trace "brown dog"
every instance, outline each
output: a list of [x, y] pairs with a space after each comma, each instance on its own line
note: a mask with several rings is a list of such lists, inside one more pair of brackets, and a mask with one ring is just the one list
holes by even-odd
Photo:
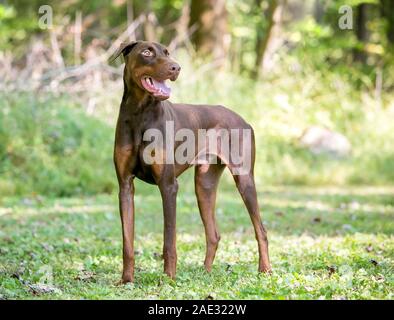
[[[164, 217], [164, 240], [163, 253], [165, 274], [175, 279], [177, 258], [176, 249], [176, 199], [178, 188], [177, 177], [191, 166], [195, 164], [195, 189], [200, 213], [205, 229], [207, 247], [205, 261], [205, 269], [210, 272], [220, 238], [215, 219], [215, 199], [219, 179], [225, 167], [229, 168], [252, 220], [259, 249], [259, 272], [270, 272], [267, 235], [261, 221], [253, 173], [255, 153], [254, 137], [252, 129], [239, 115], [221, 106], [192, 105], [188, 104], [173, 104], [167, 100], [170, 95], [170, 90], [164, 82], [168, 79], [175, 82], [181, 69], [179, 65], [170, 58], [167, 49], [161, 44], [141, 41], [122, 44], [115, 57], [122, 53], [125, 59], [124, 78], [124, 91], [117, 123], [115, 140], [114, 159], [119, 186], [119, 199], [123, 238], [123, 268], [122, 283], [132, 282], [134, 278], [134, 186], [133, 181], [136, 177], [148, 183], [158, 185], [162, 198]], [[241, 174], [236, 174], [237, 164], [224, 154], [222, 149], [207, 149], [205, 143], [197, 144], [194, 157], [210, 153], [217, 161], [202, 162], [194, 161], [184, 163], [163, 161], [147, 162], [144, 152], [148, 145], [144, 138], [145, 132], [149, 129], [155, 129], [166, 137], [173, 134], [168, 131], [166, 123], [173, 123], [175, 131], [186, 128], [197, 137], [199, 129], [228, 130], [250, 130], [252, 134], [249, 142], [242, 141], [242, 136], [240, 143], [248, 147], [248, 156], [251, 160], [251, 167]], [[174, 155], [175, 151], [182, 141], [175, 141], [174, 145], [167, 142], [161, 149], [152, 151], [153, 156], [160, 154], [163, 159], [169, 155]], [[220, 135], [219, 140], [224, 137]]]

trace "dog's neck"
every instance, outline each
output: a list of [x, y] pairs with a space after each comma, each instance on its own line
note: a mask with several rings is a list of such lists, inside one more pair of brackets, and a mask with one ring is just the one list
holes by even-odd
[[156, 99], [148, 93], [140, 88], [134, 81], [129, 82], [124, 79], [124, 91], [121, 105], [125, 107], [134, 113], [138, 113], [142, 112], [147, 108], [152, 106], [157, 107], [161, 104], [160, 100]]

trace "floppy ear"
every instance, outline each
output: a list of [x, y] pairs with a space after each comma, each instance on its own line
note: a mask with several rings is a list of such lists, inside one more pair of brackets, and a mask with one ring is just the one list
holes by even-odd
[[123, 54], [124, 57], [131, 52], [132, 49], [136, 46], [139, 41], [133, 41], [131, 42], [122, 42], [119, 47], [116, 51], [112, 56], [111, 61], [113, 61], [118, 58], [120, 54]]

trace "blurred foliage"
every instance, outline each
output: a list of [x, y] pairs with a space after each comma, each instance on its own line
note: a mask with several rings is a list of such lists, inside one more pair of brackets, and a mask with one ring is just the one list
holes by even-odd
[[4, 104], [0, 110], [0, 195], [6, 195], [19, 194], [34, 195], [40, 194], [62, 196], [68, 196], [72, 194], [88, 194], [113, 191], [115, 184], [115, 175], [113, 171], [112, 158], [112, 129], [102, 123], [98, 120], [87, 116], [82, 112], [72, 108], [69, 100], [55, 99], [51, 98], [39, 99], [27, 94], [11, 96], [0, 95]]
[[[236, 111], [248, 120], [256, 128], [258, 148], [256, 173], [259, 184], [345, 185], [350, 184], [392, 184], [394, 180], [394, 131], [392, 126], [394, 78], [393, 47], [386, 35], [390, 21], [381, 14], [381, 1], [340, 0], [324, 1], [324, 16], [318, 22], [310, 10], [299, 17], [290, 10], [284, 17], [282, 32], [283, 43], [276, 55], [275, 68], [256, 81], [249, 78], [254, 66], [257, 32], [268, 28], [263, 13], [268, 4], [267, 0], [227, 0], [229, 30], [231, 38], [228, 65], [221, 70], [207, 69], [203, 72], [205, 60], [182, 43], [176, 53], [183, 70], [174, 87], [172, 100], [193, 103], [223, 104]], [[114, 124], [117, 107], [112, 102], [122, 95], [120, 90], [102, 93], [112, 103], [103, 114], [104, 107], [97, 106], [94, 119], [86, 114], [73, 96], [56, 97], [49, 94], [1, 92], [0, 127], [0, 194], [4, 195], [36, 193], [63, 196], [82, 193], [90, 194], [116, 191], [116, 182], [112, 162], [113, 128], [108, 123]], [[67, 38], [60, 49], [67, 66], [73, 63], [73, 35], [67, 27], [73, 24], [77, 12], [81, 11], [87, 25], [83, 33], [83, 48], [98, 39], [105, 50], [127, 27], [127, 0], [99, 1], [68, 0], [64, 1], [17, 0], [0, 3], [0, 51], [12, 52], [17, 64], [27, 56], [30, 43], [39, 37], [50, 46], [49, 32], [38, 28], [38, 6], [45, 4], [53, 6], [55, 30]], [[351, 158], [339, 160], [313, 155], [298, 145], [297, 138], [309, 125], [321, 125], [345, 134], [354, 146]], [[186, 2], [179, 0], [158, 0], [154, 1], [132, 1], [134, 18], [143, 13], [153, 12], [156, 19], [157, 40], [167, 44], [177, 35], [176, 23]], [[367, 43], [361, 44], [353, 30], [339, 30], [338, 25], [338, 7], [352, 4], [356, 20], [356, 5], [369, 2], [367, 27], [369, 35]], [[353, 60], [354, 49], [362, 47], [369, 56], [364, 64]], [[316, 2], [288, 0], [288, 6], [302, 3], [310, 8]], [[383, 77], [381, 89], [376, 86], [379, 73]], [[136, 37], [143, 38], [143, 30], [139, 30]]]
[[[0, 4], [0, 48], [14, 50], [20, 47], [26, 49], [26, 44], [37, 34], [45, 35], [47, 30], [40, 30], [37, 22], [39, 18], [38, 8], [42, 5], [50, 5], [53, 9], [55, 27], [63, 26], [68, 23], [73, 23], [77, 12], [82, 12], [84, 18], [89, 17], [84, 33], [83, 42], [87, 44], [96, 38], [104, 40], [108, 46], [127, 25], [127, 0], [108, 1], [104, 0], [86, 1], [78, 0], [57, 1], [53, 0], [15, 0]], [[353, 7], [353, 16], [356, 21], [356, 6], [362, 3], [368, 3], [369, 18], [367, 27], [370, 33], [370, 49], [373, 54], [381, 55], [386, 52], [388, 46], [385, 32], [388, 23], [382, 15], [382, 8], [378, 0], [333, 0], [323, 1], [324, 11], [323, 20], [317, 23], [310, 14], [306, 14], [301, 20], [290, 12], [286, 13], [285, 22], [289, 48], [296, 47], [300, 50], [317, 50], [317, 59], [321, 61], [320, 56], [325, 52], [325, 60], [330, 56], [334, 63], [339, 59], [346, 59], [351, 54], [351, 50], [358, 45], [353, 30], [342, 30], [338, 29], [339, 8], [344, 5]], [[267, 22], [263, 15], [268, 5], [269, 0], [228, 0], [227, 4], [228, 18], [232, 42], [232, 56], [240, 58], [238, 62], [244, 69], [249, 67], [255, 53], [256, 31], [267, 27]], [[176, 34], [174, 24], [180, 16], [182, 7], [188, 1], [176, 0], [136, 1], [130, 1], [134, 18], [143, 13], [153, 12], [157, 20], [156, 27], [159, 31], [160, 37], [159, 41], [168, 44]], [[302, 2], [306, 8], [311, 6], [318, 0]], [[289, 0], [289, 5], [293, 5], [298, 2]], [[143, 34], [139, 32], [138, 36], [142, 38]], [[23, 54], [22, 50], [15, 51]]]
[[[258, 185], [391, 185], [394, 180], [394, 133], [390, 119], [394, 118], [394, 105], [390, 99], [377, 104], [372, 90], [359, 93], [342, 75], [314, 70], [311, 65], [294, 65], [294, 60], [287, 57], [281, 60], [282, 69], [272, 73], [266, 81], [257, 83], [250, 79], [240, 77], [230, 72], [203, 74], [193, 82], [186, 76], [182, 76], [174, 83], [172, 100], [193, 103], [221, 103], [242, 115], [255, 128], [257, 148], [257, 162], [255, 170]], [[82, 106], [74, 105], [70, 96], [40, 98], [27, 94], [0, 96], [5, 105], [0, 111], [0, 192], [2, 196], [21, 194], [26, 195], [38, 194], [64, 196], [79, 194], [111, 193], [117, 190], [116, 179], [112, 162], [112, 152], [116, 112], [105, 122], [86, 115]], [[299, 145], [298, 138], [309, 125], [319, 125], [345, 134], [352, 143], [352, 156], [342, 159], [335, 159], [322, 155], [314, 155]], [[196, 67], [186, 52], [180, 53], [179, 58], [184, 74], [190, 75]], [[233, 182], [229, 175], [224, 176], [225, 185], [233, 190]], [[282, 77], [281, 72], [293, 67], [293, 77]], [[96, 116], [101, 117], [99, 108]], [[114, 95], [121, 96], [121, 90]]]

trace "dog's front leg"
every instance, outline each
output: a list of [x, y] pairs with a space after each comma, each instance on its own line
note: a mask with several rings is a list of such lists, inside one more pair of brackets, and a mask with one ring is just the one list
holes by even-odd
[[123, 248], [123, 264], [122, 283], [133, 282], [134, 280], [134, 187], [132, 169], [134, 166], [135, 161], [133, 157], [132, 146], [127, 146], [122, 148], [115, 146], [114, 158], [115, 166], [119, 184], [119, 205], [122, 228]]
[[176, 265], [177, 261], [176, 246], [176, 200], [178, 188], [178, 184], [173, 172], [170, 168], [169, 172], [165, 173], [162, 177], [158, 183], [162, 198], [164, 219], [164, 242], [163, 247], [164, 267], [164, 271], [170, 278], [174, 279], [176, 274]]
[[122, 283], [133, 282], [134, 280], [134, 187], [133, 178], [130, 178], [130, 180], [120, 184], [119, 198], [119, 202], [121, 219], [122, 226], [123, 244], [123, 264]]

